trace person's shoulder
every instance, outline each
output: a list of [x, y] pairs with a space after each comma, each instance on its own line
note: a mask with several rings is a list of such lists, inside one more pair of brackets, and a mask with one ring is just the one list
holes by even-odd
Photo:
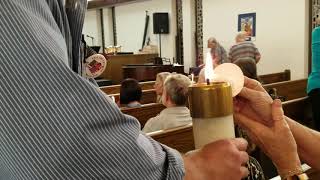
[[314, 28], [313, 31], [314, 32], [320, 32], [320, 26], [318, 26]]
[[236, 48], [237, 46], [238, 48], [238, 44], [235, 44], [231, 46], [230, 50], [232, 50]]

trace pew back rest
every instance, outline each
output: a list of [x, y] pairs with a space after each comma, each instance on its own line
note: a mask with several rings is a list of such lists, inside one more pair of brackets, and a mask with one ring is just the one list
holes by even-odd
[[[277, 95], [282, 97], [285, 101], [289, 100], [303, 97], [307, 96], [306, 90], [307, 84], [307, 79], [298, 79], [300, 80], [286, 81], [269, 84], [265, 84], [263, 87], [268, 91], [271, 89], [276, 89], [277, 91]], [[155, 103], [157, 97], [156, 93], [154, 89], [151, 89], [147, 90], [143, 90], [142, 94], [141, 103], [144, 104], [151, 103]], [[116, 100], [120, 98], [118, 93], [117, 95], [115, 95]]]
[[148, 104], [145, 104], [138, 108], [121, 108], [121, 111], [125, 114], [131, 115], [132, 116], [138, 119], [139, 123], [140, 121], [141, 128], [143, 128], [145, 124], [150, 118], [154, 117], [162, 111], [165, 107], [164, 105], [157, 103], [152, 103]]
[[264, 85], [263, 87], [268, 91], [274, 88], [275, 89], [276, 89], [278, 97], [279, 96], [283, 96], [286, 101], [290, 100], [307, 96], [306, 90], [307, 86], [307, 79], [298, 79], [300, 80], [286, 81], [269, 84]]
[[[120, 89], [121, 85], [117, 84], [119, 85], [104, 86], [99, 88], [102, 90], [102, 91], [109, 95], [110, 94], [116, 94], [120, 93]], [[139, 82], [139, 84], [142, 90], [154, 89], [154, 85], [155, 81], [147, 81], [145, 82]]]
[[[144, 90], [143, 89], [141, 98], [140, 103], [143, 104], [155, 103], [156, 102], [157, 94], [156, 96], [156, 91], [153, 89], [147, 89], [149, 90]], [[120, 100], [120, 94], [118, 93], [116, 94], [111, 94], [108, 96], [112, 96], [114, 97], [116, 102], [119, 102]]]
[[314, 123], [312, 119], [312, 110], [310, 101], [307, 96], [302, 98], [299, 98], [283, 102], [282, 104], [285, 115], [298, 122], [310, 128], [314, 128]]
[[[283, 72], [275, 73], [271, 74], [261, 75], [259, 77], [263, 82], [264, 84], [275, 83], [275, 82], [288, 81], [291, 79], [291, 75], [290, 70], [286, 70]], [[109, 95], [112, 94], [116, 94], [120, 93], [120, 89], [121, 85], [117, 84], [119, 85], [104, 86], [99, 88], [102, 90], [102, 91]], [[139, 82], [140, 85], [143, 91], [144, 90], [153, 89], [155, 81], [147, 81], [145, 82]], [[198, 80], [198, 76], [195, 76], [194, 79], [195, 82], [199, 81]]]
[[275, 73], [271, 74], [261, 75], [259, 77], [263, 83], [264, 84], [268, 84], [278, 82], [284, 81], [288, 81], [291, 80], [291, 74], [290, 70], [286, 70], [283, 72]]
[[159, 142], [177, 150], [182, 153], [186, 153], [187, 152], [195, 149], [194, 142], [193, 132], [192, 123], [188, 125], [182, 126], [175, 128], [164, 130], [157, 131], [146, 134], [150, 136], [154, 139]]

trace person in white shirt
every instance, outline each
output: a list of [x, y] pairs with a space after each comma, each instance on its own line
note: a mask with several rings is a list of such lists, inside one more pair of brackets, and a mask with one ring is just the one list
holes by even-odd
[[172, 74], [166, 78], [163, 89], [162, 100], [163, 105], [167, 107], [158, 115], [148, 120], [143, 129], [143, 132], [151, 132], [164, 129], [168, 129], [188, 124], [192, 122], [192, 118], [191, 118], [189, 109], [186, 107], [186, 103], [188, 96], [188, 87], [190, 86], [191, 82], [189, 78], [181, 74]]

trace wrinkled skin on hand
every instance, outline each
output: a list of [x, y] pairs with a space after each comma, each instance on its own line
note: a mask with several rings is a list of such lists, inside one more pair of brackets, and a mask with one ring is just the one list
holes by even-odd
[[185, 166], [186, 172], [185, 180], [222, 180], [220, 179], [229, 180], [240, 180], [248, 175], [248, 170], [245, 165], [249, 159], [248, 155], [245, 151], [247, 147], [247, 143], [244, 139], [239, 138], [235, 139], [221, 140], [205, 145], [203, 148], [188, 153], [184, 157]]
[[245, 87], [235, 101], [235, 111], [234, 113], [235, 121], [238, 125], [246, 130], [250, 138], [270, 157], [277, 167], [279, 174], [282, 175], [300, 168], [300, 160], [298, 156], [297, 147], [295, 140], [287, 123], [283, 112], [281, 100], [277, 100], [273, 101], [260, 84], [253, 80], [246, 78], [245, 83]]
[[272, 99], [266, 91], [262, 86], [261, 83], [255, 80], [245, 77], [244, 86], [242, 90], [236, 98], [234, 98], [234, 107], [235, 111], [237, 111], [247, 115], [249, 117], [251, 117], [264, 124], [271, 127], [272, 123], [271, 106], [273, 101]]

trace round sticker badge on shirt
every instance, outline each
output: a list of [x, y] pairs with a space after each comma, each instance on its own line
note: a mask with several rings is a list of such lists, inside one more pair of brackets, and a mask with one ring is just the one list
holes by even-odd
[[99, 76], [103, 73], [105, 69], [107, 64], [107, 60], [106, 59], [103, 55], [99, 54], [96, 54], [91, 56], [86, 59], [85, 68], [85, 72], [87, 77], [91, 78], [95, 78]]

